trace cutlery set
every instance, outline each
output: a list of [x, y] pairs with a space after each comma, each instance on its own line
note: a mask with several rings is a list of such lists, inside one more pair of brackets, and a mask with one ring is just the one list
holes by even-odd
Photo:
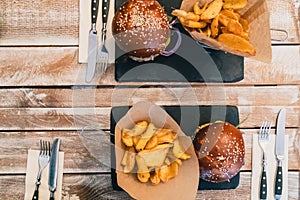
[[[275, 153], [277, 160], [277, 167], [275, 183], [275, 196], [274, 196], [276, 200], [277, 200], [281, 199], [282, 191], [283, 180], [282, 167], [282, 161], [284, 158], [284, 149], [285, 127], [286, 115], [286, 111], [283, 107], [280, 111], [277, 118], [276, 131], [276, 136]], [[264, 121], [261, 126], [258, 135], [258, 141], [259, 145], [261, 148], [263, 153], [262, 166], [262, 170], [260, 184], [260, 199], [263, 200], [267, 199], [267, 169], [266, 171], [267, 159], [266, 152], [270, 150], [268, 146], [269, 146], [269, 136], [271, 128], [271, 122], [265, 121]]]
[[98, 39], [96, 26], [98, 15], [99, 0], [92, 0], [91, 3], [91, 28], [89, 32], [88, 47], [88, 63], [86, 73], [86, 77], [85, 81], [88, 83], [92, 81], [97, 67], [99, 68], [100, 76], [104, 73], [107, 68], [108, 64], [109, 55], [105, 45], [106, 37], [106, 33], [107, 29], [106, 28], [108, 16], [110, 0], [103, 0], [102, 3], [102, 38], [101, 43], [102, 44], [98, 45]]
[[54, 200], [54, 195], [56, 188], [57, 184], [58, 168], [58, 158], [59, 152], [60, 140], [59, 139], [55, 139], [52, 146], [52, 149], [50, 149], [50, 142], [46, 141], [40, 141], [40, 153], [38, 159], [39, 168], [36, 181], [36, 185], [32, 200], [38, 200], [39, 198], [39, 187], [41, 183], [41, 179], [42, 173], [45, 168], [49, 163], [49, 172], [48, 185], [50, 193], [50, 200]]

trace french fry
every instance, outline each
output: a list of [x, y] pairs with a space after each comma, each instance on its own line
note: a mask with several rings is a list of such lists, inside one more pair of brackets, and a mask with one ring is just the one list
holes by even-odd
[[171, 13], [173, 16], [185, 18], [187, 16], [187, 12], [183, 10], [177, 9], [173, 10]]
[[135, 163], [135, 155], [136, 155], [135, 151], [133, 147], [130, 147], [124, 154], [122, 161], [122, 163], [124, 166], [124, 173], [129, 173], [134, 169]]
[[193, 7], [193, 10], [196, 15], [201, 15], [206, 9], [208, 5], [207, 1], [201, 9], [199, 3], [200, 2], [196, 2]]
[[173, 150], [173, 154], [178, 158], [185, 160], [190, 158], [190, 155], [186, 154], [180, 143], [178, 139], [177, 138], [174, 142]]
[[175, 162], [180, 166], [182, 165], [182, 161], [178, 158], [174, 160], [176, 161]]
[[196, 21], [196, 22], [200, 20], [200, 16], [192, 12], [188, 12], [186, 16], [184, 18], [187, 20]]
[[228, 31], [236, 35], [241, 35], [243, 31], [243, 27], [242, 26], [238, 21], [231, 19], [230, 19], [227, 25], [227, 27]]
[[132, 137], [133, 143], [133, 145], [135, 148], [140, 138], [138, 137], [140, 136], [134, 136]]
[[240, 15], [232, 10], [226, 9], [224, 9], [220, 11], [220, 14], [224, 15], [230, 18], [238, 21], [240, 17]]
[[146, 150], [149, 150], [155, 148], [157, 145], [158, 147], [158, 137], [155, 135], [152, 137], [151, 138], [147, 143], [145, 147]]
[[183, 19], [185, 20], [181, 22], [184, 26], [191, 28], [197, 28], [195, 29], [199, 28], [203, 28], [206, 27], [207, 23], [203, 21], [197, 21], [187, 20]]
[[152, 175], [151, 173], [150, 180], [153, 185], [156, 185], [160, 183], [159, 170], [155, 170], [153, 173]]
[[223, 2], [222, 0], [215, 0], [211, 2], [208, 6], [206, 10], [202, 13], [200, 18], [202, 19], [200, 20], [212, 19], [218, 15], [222, 8]]
[[169, 143], [173, 142], [176, 137], [176, 133], [172, 132], [170, 132], [160, 137], [158, 137], [158, 144]]
[[154, 134], [156, 130], [156, 126], [155, 128], [154, 124], [150, 123], [149, 124], [144, 134], [141, 135], [141, 137], [137, 143], [137, 146], [136, 144], [135, 148], [138, 152], [144, 149], [147, 143]]
[[125, 151], [123, 155], [123, 159], [122, 157], [121, 164], [122, 166], [126, 166], [127, 162], [128, 154], [129, 154], [128, 149], [126, 150]]
[[159, 178], [165, 183], [169, 182], [168, 181], [176, 176], [177, 176], [178, 172], [178, 163], [174, 162], [169, 165], [165, 165], [160, 168], [159, 173]]
[[144, 183], [148, 182], [148, 181], [150, 177], [150, 173], [146, 163], [144, 159], [138, 155], [136, 157], [136, 161], [138, 169], [137, 172], [138, 172], [137, 174], [138, 180]]
[[193, 12], [187, 12], [183, 10], [176, 9], [172, 11], [172, 15], [179, 17], [181, 17], [185, 19], [186, 20], [198, 21], [200, 20], [200, 16], [196, 14]]
[[157, 129], [156, 134], [155, 132], [155, 136], [160, 137], [161, 137], [167, 134], [172, 132], [172, 129], [168, 129], [164, 128], [162, 129]]
[[142, 157], [145, 161], [146, 165], [149, 167], [159, 167], [163, 164], [165, 160], [170, 147], [173, 145], [167, 144], [161, 144], [163, 145], [159, 145], [153, 149], [149, 150], [144, 150], [138, 153], [139, 157]]
[[128, 135], [133, 136], [137, 136], [142, 134], [146, 129], [148, 125], [148, 122], [146, 121], [140, 121], [142, 122], [138, 122], [131, 131], [127, 132]]
[[235, 50], [243, 52], [248, 53], [251, 55], [255, 55], [255, 50], [252, 44], [247, 40], [243, 38], [233, 34], [228, 33], [224, 33], [218, 36], [217, 40], [232, 49]]
[[230, 20], [230, 18], [225, 15], [221, 14], [220, 13], [218, 19], [221, 24], [226, 27], [227, 27]]
[[239, 21], [242, 26], [244, 31], [247, 32], [249, 31], [249, 24], [247, 20], [243, 18], [240, 18]]
[[209, 26], [207, 27], [204, 29], [203, 28], [203, 32], [202, 30], [203, 34], [207, 35], [207, 37], [210, 37], [211, 35], [211, 30]]
[[235, 9], [233, 10], [241, 9], [245, 7], [248, 1], [246, 0], [224, 0], [224, 5], [222, 6], [226, 9]]
[[213, 20], [210, 27], [211, 29], [211, 36], [214, 38], [218, 36], [219, 32], [219, 15], [217, 15]]
[[128, 136], [128, 132], [129, 132], [131, 131], [127, 129], [123, 129], [121, 135], [122, 133], [121, 138], [123, 143], [128, 147], [132, 147], [133, 145], [133, 137], [129, 135]]

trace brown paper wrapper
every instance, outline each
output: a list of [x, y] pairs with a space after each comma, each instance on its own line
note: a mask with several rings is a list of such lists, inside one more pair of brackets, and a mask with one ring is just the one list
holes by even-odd
[[[246, 57], [249, 57], [256, 60], [268, 63], [270, 63], [272, 58], [271, 42], [270, 29], [269, 12], [266, 0], [248, 0], [246, 7], [238, 11], [240, 15], [244, 18], [248, 20], [250, 28], [249, 31], [249, 40], [253, 45], [256, 51], [256, 55], [252, 56], [247, 53], [239, 52], [240, 51], [235, 51], [225, 46], [221, 43], [198, 32], [196, 30], [186, 29], [189, 33], [194, 39], [199, 41], [204, 44], [216, 49], [222, 50], [230, 53]], [[213, 0], [183, 0], [180, 9], [187, 11], [192, 11], [193, 6], [195, 2], [199, 1], [201, 6], [206, 2], [210, 2]]]
[[[117, 124], [115, 130], [115, 142], [116, 164], [117, 181], [119, 186], [127, 192], [131, 196], [136, 199], [150, 200], [157, 199], [179, 199], [191, 199], [195, 199], [197, 194], [199, 179], [199, 169], [198, 160], [195, 154], [191, 138], [187, 136], [183, 133], [178, 125], [161, 107], [149, 102], [139, 102], [132, 107], [128, 112]], [[191, 155], [191, 159], [184, 160], [181, 166], [179, 166], [179, 171], [177, 176], [166, 183], [160, 183], [157, 185], [152, 185], [150, 182], [144, 183], [139, 182], [135, 173], [123, 174], [123, 168], [120, 164], [123, 156], [125, 147], [121, 140], [121, 130], [124, 128], [132, 128], [136, 122], [141, 121], [142, 120], [146, 120], [153, 123], [157, 128], [171, 128], [177, 133], [181, 144], [185, 148], [187, 153]]]

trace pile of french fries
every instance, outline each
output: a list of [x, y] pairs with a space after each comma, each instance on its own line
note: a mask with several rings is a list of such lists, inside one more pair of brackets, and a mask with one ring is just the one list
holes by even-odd
[[193, 7], [193, 11], [187, 11], [178, 9], [172, 10], [172, 15], [177, 16], [182, 25], [190, 29], [193, 29], [206, 36], [217, 40], [233, 50], [247, 53], [254, 56], [256, 52], [253, 46], [249, 40], [249, 25], [247, 20], [241, 17], [237, 10], [244, 8], [247, 4], [247, 0], [213, 0], [212, 2], [206, 3], [202, 6], [200, 6], [199, 2], [196, 2]]
[[146, 121], [141, 121], [136, 123], [132, 129], [122, 129], [121, 136], [122, 142], [125, 146], [125, 151], [121, 163], [124, 173], [133, 173], [137, 172], [137, 177], [140, 182], [145, 183], [149, 181], [154, 185], [158, 185], [161, 181], [165, 184], [169, 180], [177, 176], [179, 167], [182, 163], [182, 160], [188, 160], [191, 156], [185, 152], [176, 134], [172, 129], [160, 128], [156, 128], [154, 124]]

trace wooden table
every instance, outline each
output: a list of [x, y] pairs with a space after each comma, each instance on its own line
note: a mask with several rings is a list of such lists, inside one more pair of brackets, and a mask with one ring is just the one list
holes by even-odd
[[[193, 103], [183, 84], [175, 83], [119, 83], [114, 80], [114, 66], [111, 65], [101, 80], [95, 83], [98, 87], [83, 88], [73, 87], [80, 85], [85, 85], [84, 80], [86, 65], [78, 63], [79, 0], [32, 1], [28, 0], [19, 1], [3, 0], [0, 3], [0, 152], [0, 199], [20, 199], [24, 198], [26, 162], [28, 149], [38, 149], [40, 139], [52, 140], [57, 137], [62, 139], [61, 151], [65, 152], [63, 183], [63, 199], [131, 199], [126, 193], [112, 190], [110, 178], [110, 167], [95, 159], [85, 146], [79, 136], [79, 130], [86, 124], [100, 122], [98, 126], [108, 132], [110, 131], [110, 113], [112, 106], [121, 105], [130, 105], [141, 100], [150, 100], [159, 105], [176, 105], [178, 101], [174, 95], [176, 93], [181, 103], [188, 105]], [[241, 172], [241, 181], [238, 189], [226, 191], [199, 191], [197, 199], [250, 199], [251, 183], [251, 162], [252, 134], [257, 133], [259, 126], [263, 120], [271, 120], [274, 132], [276, 117], [281, 107], [287, 107], [287, 125], [286, 132], [289, 136], [289, 177], [288, 187], [289, 199], [300, 199], [300, 128], [300, 73], [299, 0], [268, 0], [270, 13], [271, 27], [285, 29], [289, 34], [288, 40], [281, 42], [273, 42], [272, 48], [273, 52], [272, 64], [268, 64], [245, 58], [245, 69], [244, 79], [240, 82], [224, 84], [207, 84], [217, 92], [221, 85], [226, 93], [225, 99], [213, 99], [208, 95], [209, 91], [207, 85], [203, 83], [193, 83], [192, 87], [201, 105], [235, 105], [239, 108], [240, 120], [248, 118], [241, 126], [246, 144], [246, 163]], [[96, 147], [106, 164], [110, 162], [110, 141], [108, 135], [99, 135], [101, 140]], [[118, 95], [131, 94], [130, 99], [124, 98], [116, 98], [112, 101], [116, 86], [123, 86], [118, 88]], [[75, 117], [74, 110], [78, 111]]]

